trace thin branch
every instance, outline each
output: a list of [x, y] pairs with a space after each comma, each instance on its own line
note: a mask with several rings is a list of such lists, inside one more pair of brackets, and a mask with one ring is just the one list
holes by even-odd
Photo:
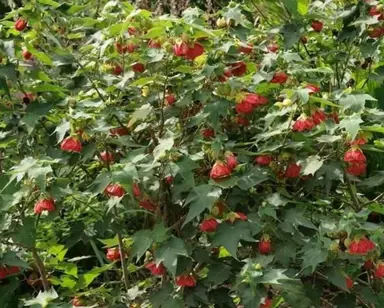
[[255, 0], [253, 0], [251, 1], [253, 5], [258, 12], [264, 19], [269, 26], [273, 27], [273, 26], [269, 21], [268, 19], [264, 14], [259, 8], [254, 1]]
[[47, 279], [46, 273], [44, 265], [39, 256], [35, 247], [34, 245], [31, 249], [32, 254], [36, 267], [37, 267], [41, 277], [42, 282], [44, 289], [44, 291], [48, 291], [49, 289], [49, 283]]
[[[123, 273], [123, 278], [126, 290], [128, 293], [129, 287], [129, 283], [127, 266], [125, 256], [126, 256], [123, 242], [122, 237], [120, 232], [119, 231], [117, 232], [118, 244], [119, 248], [121, 265]], [[117, 219], [118, 213], [118, 212], [116, 208], [114, 208], [116, 217]]]
[[360, 210], [360, 203], [356, 194], [354, 190], [353, 185], [347, 174], [345, 174], [345, 176], [348, 188], [354, 205], [355, 210], [358, 211]]

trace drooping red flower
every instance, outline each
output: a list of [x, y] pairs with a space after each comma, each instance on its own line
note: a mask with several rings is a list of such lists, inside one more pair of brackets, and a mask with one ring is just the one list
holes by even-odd
[[296, 132], [298, 132], [309, 131], [313, 129], [315, 125], [314, 121], [310, 118], [309, 118], [304, 114], [302, 114], [295, 122], [293, 125], [292, 130]]
[[61, 142], [61, 149], [64, 151], [69, 152], [73, 152], [80, 153], [82, 149], [82, 145], [80, 141], [75, 137], [70, 136], [66, 138]]
[[370, 240], [364, 236], [364, 237], [361, 238], [357, 240], [356, 239], [352, 241], [352, 242], [348, 248], [348, 252], [351, 254], [366, 254], [375, 249], [375, 244]]
[[319, 32], [321, 32], [323, 28], [323, 23], [321, 21], [315, 20], [313, 22], [312, 20], [311, 27], [312, 27], [314, 31]]
[[275, 53], [278, 51], [279, 47], [277, 44], [273, 43], [272, 43], [268, 45], [267, 48], [270, 52]]
[[199, 43], [196, 42], [194, 43], [188, 47], [188, 51], [185, 56], [186, 59], [193, 60], [204, 53], [204, 47]]
[[211, 219], [207, 219], [203, 220], [201, 224], [200, 225], [200, 230], [203, 232], [212, 233], [210, 232], [215, 232], [217, 228], [218, 224], [217, 220], [213, 218], [209, 218]]
[[8, 275], [6, 267], [2, 266], [4, 267], [0, 267], [0, 280], [5, 279]]
[[174, 105], [175, 101], [176, 103], [176, 99], [175, 95], [171, 94], [167, 95], [165, 97], [166, 104], [170, 106]]
[[367, 167], [366, 163], [354, 163], [350, 165], [346, 168], [346, 171], [347, 173], [355, 176], [359, 176], [365, 173], [366, 171], [366, 167]]
[[372, 28], [368, 30], [368, 35], [372, 38], [380, 38], [384, 33], [383, 28], [379, 27], [374, 27], [376, 28]]
[[251, 44], [243, 44], [239, 46], [238, 50], [240, 53], [249, 54], [253, 51], [253, 45]]
[[269, 254], [272, 250], [272, 247], [271, 242], [269, 238], [269, 235], [267, 239], [263, 236], [260, 240], [258, 246], [258, 250], [260, 254], [265, 255]]
[[375, 269], [374, 274], [375, 278], [380, 279], [384, 278], [384, 263], [382, 262], [378, 262], [378, 263]]
[[135, 181], [132, 186], [132, 191], [135, 198], [140, 198], [142, 194], [139, 186]]
[[119, 247], [115, 247], [113, 248], [109, 248], [107, 249], [106, 258], [111, 261], [116, 261], [120, 260], [120, 251]]
[[182, 287], [193, 287], [196, 285], [196, 281], [194, 277], [190, 274], [189, 275], [185, 275], [177, 276], [176, 279], [176, 285]]
[[301, 166], [295, 163], [292, 163], [288, 165], [285, 171], [284, 177], [285, 176], [287, 178], [296, 178], [300, 176]]
[[253, 107], [257, 107], [268, 103], [268, 99], [266, 97], [253, 93], [247, 93], [244, 98], [241, 102], [245, 102], [250, 103]]
[[172, 176], [167, 176], [165, 179], [166, 183], [170, 185], [173, 183], [174, 179], [174, 177]]
[[151, 212], [155, 212], [156, 208], [156, 205], [151, 199], [147, 198], [139, 202], [139, 206]]
[[7, 266], [6, 269], [8, 275], [13, 275], [19, 273], [21, 269], [20, 268], [19, 266]]
[[309, 94], [315, 93], [319, 93], [321, 91], [320, 87], [317, 86], [312, 84], [308, 84], [305, 88], [309, 90]]
[[28, 105], [30, 103], [35, 100], [35, 95], [34, 97], [33, 93], [23, 93], [22, 98], [22, 103], [26, 105]]
[[287, 81], [288, 77], [288, 76], [285, 72], [279, 71], [281, 72], [276, 72], [273, 77], [271, 81], [269, 82], [274, 83], [283, 84]]
[[17, 19], [14, 25], [14, 28], [18, 31], [22, 31], [26, 28], [27, 24], [27, 21], [21, 18]]
[[135, 62], [132, 66], [132, 70], [135, 72], [142, 73], [145, 71], [145, 67], [144, 64], [137, 62], [136, 64]]
[[127, 50], [126, 46], [118, 42], [116, 42], [115, 45], [115, 47], [118, 52], [118, 53], [123, 54], [124, 54], [128, 51]]
[[263, 166], [267, 166], [272, 162], [273, 158], [271, 155], [260, 155], [255, 158], [255, 162], [259, 165]]
[[238, 212], [233, 213], [235, 214], [235, 220], [239, 220], [246, 221], [248, 219], [246, 215], [244, 213]]
[[254, 105], [247, 101], [242, 101], [239, 103], [237, 103], [235, 108], [237, 112], [237, 113], [242, 114], [248, 114], [252, 113], [254, 109]]
[[114, 161], [114, 157], [112, 153], [108, 151], [104, 151], [100, 153], [100, 157], [102, 161], [109, 163], [112, 163]]
[[229, 64], [229, 69], [230, 75], [232, 75], [238, 77], [239, 77], [245, 74], [247, 69], [246, 64], [242, 61], [240, 61], [235, 63]]
[[322, 123], [322, 122], [326, 120], [326, 115], [323, 110], [319, 109], [316, 110], [316, 111], [312, 113], [312, 119], [314, 123], [314, 124], [318, 125]]
[[218, 180], [226, 178], [230, 176], [232, 171], [232, 169], [225, 163], [221, 161], [216, 161], [210, 172], [210, 177], [214, 180]]
[[123, 71], [123, 69], [120, 65], [116, 64], [113, 69], [112, 73], [115, 75], [120, 75]]
[[229, 152], [229, 151], [225, 153], [226, 163], [229, 168], [233, 170], [234, 169], [237, 167], [238, 163], [236, 156], [231, 152]]
[[374, 264], [372, 259], [368, 259], [363, 263], [365, 264], [363, 266], [365, 270], [372, 270], [374, 268]]
[[186, 56], [189, 50], [189, 48], [186, 42], [181, 41], [181, 42], [176, 43], [173, 47], [173, 51], [175, 56]]
[[121, 136], [128, 135], [129, 131], [128, 132], [127, 128], [123, 127], [116, 127], [118, 128], [114, 128], [110, 129], [110, 134], [113, 136]]
[[51, 198], [44, 198], [46, 199], [42, 199], [37, 202], [34, 207], [34, 213], [38, 215], [42, 213], [44, 211], [50, 212], [55, 211], [55, 201]]
[[206, 139], [209, 139], [215, 137], [215, 133], [214, 129], [210, 128], [206, 128], [201, 131], [202, 136]]
[[269, 298], [265, 298], [264, 303], [259, 306], [261, 308], [271, 308], [272, 306], [273, 299], [272, 301], [272, 299], [268, 297]]
[[151, 262], [145, 265], [145, 266], [149, 271], [150, 269], [151, 274], [157, 276], [161, 276], [165, 274], [166, 273], [166, 269], [162, 263], [159, 263], [157, 266], [156, 262]]
[[246, 127], [250, 125], [250, 123], [248, 119], [242, 116], [236, 116], [235, 119], [235, 123], [239, 125], [240, 126]]
[[81, 298], [77, 297], [74, 297], [71, 302], [74, 307], [79, 307], [84, 306], [84, 302]]
[[364, 137], [361, 137], [357, 138], [349, 143], [351, 146], [362, 145], [366, 144], [368, 140]]
[[112, 197], [123, 197], [125, 193], [125, 191], [123, 187], [121, 185], [117, 184], [110, 184], [105, 188], [104, 192], [107, 196]]
[[350, 163], [357, 163], [357, 164], [366, 162], [366, 158], [361, 149], [357, 148], [350, 148], [344, 155], [344, 161]]
[[380, 9], [379, 10], [377, 6], [373, 6], [369, 8], [368, 13], [371, 16], [376, 16], [381, 14], [381, 10]]
[[132, 42], [130, 42], [126, 44], [125, 49], [128, 53], [132, 53], [136, 50], [137, 46]]
[[354, 281], [348, 276], [346, 276], [346, 284], [348, 289], [352, 289], [354, 285]]
[[137, 31], [137, 29], [133, 26], [129, 26], [128, 29], [128, 33], [131, 35], [135, 35]]
[[161, 48], [161, 45], [159, 41], [155, 40], [152, 40], [152, 39], [148, 41], [148, 47], [151, 48]]
[[23, 54], [23, 58], [26, 60], [30, 60], [32, 57], [32, 53], [27, 50], [24, 50], [22, 54]]

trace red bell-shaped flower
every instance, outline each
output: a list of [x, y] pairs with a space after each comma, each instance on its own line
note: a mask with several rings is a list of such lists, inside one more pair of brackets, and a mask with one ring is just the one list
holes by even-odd
[[248, 114], [252, 113], [254, 109], [254, 105], [247, 101], [242, 101], [239, 103], [237, 103], [235, 108], [237, 112], [237, 113], [242, 114]]
[[354, 284], [354, 281], [348, 276], [346, 276], [346, 284], [348, 289], [352, 289]]
[[115, 75], [120, 75], [123, 71], [123, 69], [120, 65], [116, 64], [113, 69], [112, 73]]
[[45, 198], [47, 199], [42, 199], [37, 202], [34, 207], [34, 213], [38, 215], [42, 213], [44, 211], [50, 212], [55, 211], [55, 201], [51, 198]]
[[353, 240], [349, 247], [348, 248], [348, 252], [351, 254], [366, 254], [370, 252], [375, 249], [375, 245], [372, 241], [365, 237], [361, 237], [363, 238]]
[[107, 249], [106, 258], [111, 261], [116, 261], [120, 260], [120, 252], [119, 247], [113, 247], [115, 248], [111, 248]]
[[32, 57], [32, 53], [27, 50], [24, 50], [22, 54], [23, 54], [23, 58], [26, 60], [30, 60]]
[[112, 153], [108, 151], [104, 151], [100, 153], [100, 157], [102, 161], [108, 163], [112, 163], [114, 161], [114, 157]]
[[314, 124], [318, 125], [322, 123], [322, 122], [326, 120], [326, 116], [324, 112], [324, 111], [320, 110], [322, 109], [318, 109], [313, 113], [312, 114], [312, 120], [314, 123]]
[[271, 308], [272, 306], [272, 302], [274, 301], [270, 298], [265, 298], [264, 303], [259, 306], [261, 308]]
[[185, 56], [186, 59], [193, 60], [204, 53], [204, 47], [199, 43], [196, 42], [194, 43], [188, 47], [188, 51]]
[[287, 81], [288, 77], [288, 76], [285, 72], [279, 71], [281, 72], [276, 72], [273, 77], [271, 81], [269, 82], [274, 83], [283, 84]]
[[189, 275], [185, 275], [177, 276], [176, 279], [176, 285], [182, 287], [193, 287], [196, 285], [196, 281], [194, 277], [190, 274]]
[[166, 105], [172, 106], [176, 102], [176, 98], [175, 95], [171, 94], [165, 96], [165, 101]]
[[182, 41], [177, 43], [173, 46], [173, 51], [175, 56], [186, 56], [189, 50], [188, 44]]
[[161, 48], [161, 45], [159, 41], [151, 39], [151, 40], [148, 41], [148, 47], [151, 48]]
[[268, 99], [266, 97], [253, 93], [247, 93], [245, 97], [241, 102], [243, 102], [250, 103], [253, 107], [257, 107], [268, 103]]
[[313, 30], [317, 32], [321, 32], [323, 28], [323, 23], [320, 21], [316, 20], [311, 23], [311, 28], [312, 26]]
[[384, 263], [382, 262], [378, 262], [378, 263], [375, 269], [374, 274], [375, 278], [380, 279], [384, 278]]
[[287, 178], [296, 178], [300, 176], [301, 166], [295, 163], [291, 163], [291, 164], [287, 166], [284, 176]]
[[123, 197], [125, 193], [125, 191], [123, 187], [121, 185], [117, 184], [110, 184], [105, 188], [104, 192], [107, 196], [112, 197]]
[[310, 131], [311, 130], [314, 128], [315, 124], [311, 118], [309, 118], [304, 114], [302, 114], [295, 122], [293, 125], [292, 130], [296, 132]]
[[225, 163], [221, 161], [216, 161], [210, 172], [210, 177], [215, 180], [218, 180], [226, 178], [230, 176], [232, 171], [232, 169]]
[[207, 233], [215, 232], [217, 228], [218, 224], [217, 220], [213, 218], [209, 218], [211, 219], [207, 219], [203, 220], [201, 224], [200, 225], [200, 230], [203, 232], [209, 232]]
[[240, 53], [249, 54], [253, 51], [253, 46], [250, 44], [243, 44], [239, 46], [238, 50]]
[[320, 92], [320, 88], [317, 86], [312, 84], [308, 84], [305, 88], [309, 90], [309, 94], [315, 93], [319, 93]]
[[272, 247], [270, 239], [268, 235], [264, 235], [260, 240], [258, 246], [258, 250], [260, 254], [265, 255], [269, 254], [272, 250]]
[[162, 263], [159, 263], [157, 266], [156, 262], [151, 262], [145, 265], [145, 266], [149, 271], [150, 269], [151, 274], [157, 276], [161, 276], [165, 274], [166, 273], [166, 269]]
[[142, 194], [139, 186], [135, 181], [132, 186], [132, 190], [134, 197], [138, 199], [139, 198], [140, 198]]
[[110, 129], [110, 134], [113, 136], [121, 136], [128, 135], [129, 132], [127, 128], [123, 127], [116, 127], [118, 128], [114, 128]]
[[272, 162], [273, 158], [271, 155], [260, 155], [255, 158], [255, 162], [259, 165], [263, 166], [267, 166]]
[[366, 162], [366, 158], [361, 149], [357, 148], [350, 148], [344, 155], [344, 161], [350, 163], [357, 163], [357, 164]]
[[66, 138], [61, 142], [61, 149], [64, 151], [69, 152], [73, 152], [80, 153], [82, 149], [82, 145], [80, 141], [75, 137], [70, 136]]
[[238, 163], [236, 156], [231, 152], [229, 152], [229, 151], [225, 153], [226, 162], [228, 167], [233, 170], [234, 169], [237, 167]]
[[156, 208], [156, 204], [154, 204], [152, 200], [147, 198], [148, 199], [145, 199], [139, 202], [139, 206], [151, 212], [155, 212]]
[[139, 73], [143, 73], [145, 71], [145, 67], [144, 64], [137, 62], [138, 63], [134, 63], [132, 66], [132, 70], [135, 72]]
[[27, 24], [27, 21], [21, 18], [20, 18], [15, 22], [14, 27], [17, 31], [22, 31], [26, 28]]
[[354, 163], [350, 165], [346, 168], [346, 171], [347, 173], [355, 176], [359, 176], [365, 173], [366, 173], [366, 167], [367, 167], [366, 163]]
[[[238, 61], [240, 62], [233, 63], [229, 65], [229, 70], [226, 72], [225, 73], [227, 77], [231, 76], [232, 75], [238, 77], [239, 77], [245, 74], [247, 69], [246, 64], [242, 61]], [[230, 76], [227, 76], [228, 75]]]
[[273, 43], [269, 44], [267, 46], [268, 51], [273, 52], [271, 53], [276, 53], [278, 51], [279, 47], [277, 44]]
[[206, 128], [207, 129], [203, 129], [201, 132], [202, 136], [206, 139], [209, 139], [215, 137], [215, 131], [211, 128]]

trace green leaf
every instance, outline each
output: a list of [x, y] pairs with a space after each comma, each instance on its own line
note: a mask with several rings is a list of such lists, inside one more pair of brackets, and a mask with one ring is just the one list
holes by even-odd
[[221, 223], [213, 237], [212, 242], [214, 246], [222, 246], [227, 249], [232, 256], [237, 259], [237, 250], [240, 240], [252, 242], [257, 241], [252, 237], [250, 228], [249, 223], [242, 221], [238, 221], [232, 224], [230, 223]]
[[157, 262], [162, 262], [174, 277], [176, 273], [178, 255], [185, 256], [189, 256], [184, 243], [180, 238], [172, 237], [164, 243], [156, 250], [155, 254], [155, 258]]
[[135, 123], [140, 120], [145, 120], [152, 110], [152, 108], [149, 104], [145, 104], [138, 109], [136, 109], [134, 113], [131, 116], [128, 126], [132, 126]]
[[25, 42], [26, 47], [29, 52], [38, 60], [47, 65], [52, 66], [53, 64], [52, 60], [44, 53], [39, 51], [32, 46], [32, 45], [27, 42]]
[[174, 140], [173, 137], [168, 137], [170, 138], [161, 139], [157, 140], [159, 141], [159, 143], [155, 148], [153, 151], [153, 155], [155, 160], [156, 161], [165, 157], [166, 153], [172, 149], [174, 144]]
[[362, 120], [360, 115], [355, 113], [351, 116], [347, 116], [342, 120], [340, 122], [340, 127], [344, 128], [350, 135], [352, 140], [354, 140], [355, 139], [357, 134], [360, 129], [360, 123], [363, 123], [363, 120]]
[[359, 183], [359, 186], [365, 186], [371, 188], [375, 187], [380, 186], [384, 183], [384, 171], [377, 171], [374, 175], [366, 179]]
[[86, 274], [79, 275], [79, 279], [77, 283], [76, 288], [81, 289], [85, 288], [89, 285], [102, 273], [112, 268], [113, 268], [114, 264], [112, 263], [108, 264], [107, 264], [101, 267], [95, 267], [91, 270], [85, 273]]
[[67, 90], [66, 89], [61, 87], [57, 85], [46, 83], [42, 83], [44, 84], [39, 84], [33, 87], [33, 91], [36, 92], [67, 92]]
[[285, 24], [280, 31], [282, 33], [284, 40], [285, 49], [289, 49], [297, 43], [301, 37], [300, 28], [298, 25], [292, 24]]
[[4, 254], [0, 260], [0, 263], [3, 264], [11, 266], [19, 266], [25, 268], [30, 268], [29, 264], [26, 262], [22, 260], [17, 256], [16, 252], [8, 252]]
[[106, 239], [98, 239], [98, 241], [99, 241], [105, 245], [104, 248], [112, 247], [117, 246], [119, 242], [118, 243], [118, 239], [117, 234], [114, 238]]
[[299, 14], [303, 15], [307, 15], [309, 7], [310, 1], [312, 0], [298, 0], [298, 10]]
[[217, 264], [212, 264], [208, 266], [208, 270], [209, 270], [206, 280], [211, 283], [216, 284], [216, 285], [224, 283], [230, 276], [231, 270], [226, 266], [220, 263], [215, 263]]
[[51, 6], [55, 8], [59, 7], [60, 5], [59, 3], [52, 0], [37, 0], [39, 3]]
[[151, 230], [139, 230], [132, 236], [133, 242], [131, 254], [132, 256], [136, 256], [137, 261], [141, 258], [150, 247], [154, 241], [153, 238]]
[[186, 307], [183, 302], [181, 298], [177, 297], [179, 295], [174, 295], [174, 289], [172, 284], [168, 282], [158, 291], [151, 296], [150, 300], [152, 304], [153, 308], [182, 308]]
[[340, 104], [344, 106], [345, 109], [351, 109], [356, 112], [358, 112], [364, 108], [365, 107], [365, 103], [367, 100], [370, 101], [377, 101], [376, 99], [371, 96], [367, 94], [355, 94], [353, 95], [348, 95], [341, 98], [340, 99]]
[[12, 298], [15, 297], [15, 292], [19, 287], [21, 282], [17, 279], [10, 279], [10, 282], [5, 284], [0, 285], [0, 303], [2, 304], [2, 308], [11, 308], [15, 307], [14, 304], [18, 305], [16, 304], [18, 303], [12, 302]]
[[4, 90], [4, 91], [9, 98], [11, 99], [11, 95], [10, 92], [6, 79], [3, 77], [1, 77], [0, 80], [0, 90]]
[[15, 233], [13, 234], [12, 238], [14, 242], [19, 243], [29, 248], [33, 247], [35, 243], [36, 238], [36, 234], [35, 221], [34, 217], [27, 217], [23, 220], [22, 224], [18, 225]]
[[303, 175], [308, 175], [310, 174], [314, 175], [316, 171], [320, 169], [321, 168], [323, 164], [323, 160], [321, 160], [319, 156], [315, 155], [312, 155], [312, 156], [307, 157], [305, 161], [303, 163], [302, 171]]
[[309, 249], [304, 252], [303, 259], [302, 269], [311, 268], [311, 272], [313, 273], [316, 269], [318, 265], [324, 262], [328, 259], [328, 251], [321, 248], [322, 247], [315, 246], [314, 248], [310, 249]]
[[316, 138], [317, 141], [321, 143], [333, 143], [337, 141], [342, 140], [342, 138], [343, 137], [339, 136], [323, 135], [321, 136]]
[[57, 126], [55, 130], [57, 137], [57, 142], [60, 143], [64, 138], [65, 134], [69, 131], [70, 127], [70, 122], [66, 121], [68, 120], [63, 119], [60, 125]]
[[201, 185], [194, 188], [189, 194], [186, 200], [186, 205], [189, 205], [189, 210], [187, 216], [183, 225], [184, 226], [189, 222], [200, 214], [206, 209], [210, 211], [215, 203], [221, 195], [222, 190], [215, 186], [204, 184], [206, 185]]
[[346, 277], [340, 267], [336, 266], [335, 267], [329, 268], [325, 271], [325, 274], [328, 278], [330, 282], [336, 286], [345, 290], [348, 290], [346, 282]]

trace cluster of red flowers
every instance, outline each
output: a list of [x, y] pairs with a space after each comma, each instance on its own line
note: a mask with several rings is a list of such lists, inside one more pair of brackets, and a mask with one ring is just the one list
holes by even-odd
[[182, 41], [177, 43], [173, 46], [173, 51], [175, 56], [185, 57], [186, 59], [193, 60], [204, 53], [204, 48], [200, 43], [194, 42], [193, 43], [188, 45], [186, 42]]
[[346, 172], [351, 175], [358, 176], [364, 174], [366, 171], [366, 158], [361, 149], [355, 146], [352, 146], [344, 155], [344, 160], [347, 164], [348, 162], [348, 167], [346, 168]]
[[16, 274], [20, 272], [20, 267], [16, 266], [1, 266], [0, 269], [0, 280], [3, 279], [7, 278], [8, 276]]
[[351, 254], [366, 254], [370, 252], [375, 249], [375, 245], [372, 241], [365, 237], [362, 237], [362, 238], [355, 240], [352, 241], [352, 242], [348, 248], [348, 252]]
[[44, 211], [50, 212], [55, 211], [55, 201], [51, 198], [44, 198], [46, 199], [42, 199], [37, 202], [34, 207], [34, 213], [38, 215], [42, 213]]
[[226, 152], [225, 156], [226, 160], [225, 162], [221, 161], [216, 161], [210, 172], [210, 177], [214, 180], [216, 181], [227, 178], [231, 175], [232, 171], [237, 167], [238, 163], [237, 159], [234, 154], [230, 152]]
[[247, 114], [252, 113], [254, 109], [260, 106], [264, 105], [268, 103], [268, 99], [267, 98], [257, 94], [253, 93], [247, 93], [244, 98], [239, 102], [241, 103], [236, 104], [236, 111], [241, 114]]
[[[134, 196], [139, 202], [139, 206], [151, 212], [153, 212], [155, 211], [157, 207], [155, 203], [147, 196], [146, 196], [143, 194], [142, 193], [139, 186], [136, 182], [134, 182], [132, 187], [132, 191]], [[172, 180], [173, 182], [173, 178], [172, 176]], [[170, 181], [168, 180], [166, 179], [166, 181]]]
[[311, 131], [315, 126], [320, 124], [326, 120], [326, 114], [321, 109], [317, 109], [312, 113], [311, 117], [309, 117], [305, 114], [301, 114], [299, 118], [297, 119], [293, 125], [292, 130], [296, 132]]

